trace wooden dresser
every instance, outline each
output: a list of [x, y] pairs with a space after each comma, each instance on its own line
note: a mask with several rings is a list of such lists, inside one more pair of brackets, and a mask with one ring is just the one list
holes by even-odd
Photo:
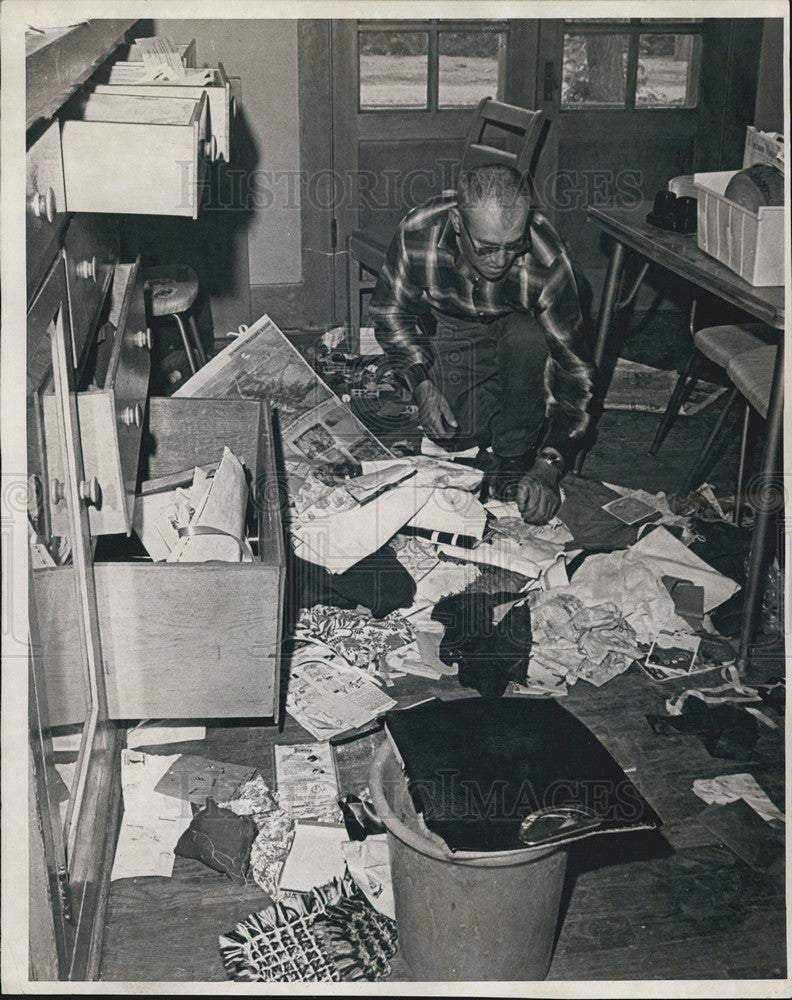
[[[206, 177], [216, 160], [232, 157], [233, 97], [223, 66], [195, 69], [191, 45], [180, 47], [188, 72], [185, 82], [135, 84], [142, 70], [133, 21], [99, 20], [29, 38], [27, 49], [27, 402], [29, 513], [31, 529], [30, 614], [30, 978], [88, 980], [98, 976], [104, 909], [120, 811], [119, 750], [127, 723], [144, 718], [252, 718], [277, 722], [284, 556], [269, 409], [265, 401], [149, 398], [151, 336], [142, 260], [119, 260], [120, 233], [132, 215], [178, 215], [197, 218]], [[138, 483], [218, 461], [225, 444], [245, 460], [251, 483], [248, 525], [254, 555], [252, 563], [153, 563], [135, 543], [131, 522]], [[75, 756], [68, 788], [55, 767], [59, 736], [72, 736]]]

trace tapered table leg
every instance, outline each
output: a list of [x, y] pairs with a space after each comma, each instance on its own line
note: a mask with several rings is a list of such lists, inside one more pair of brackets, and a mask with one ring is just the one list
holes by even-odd
[[782, 340], [779, 344], [777, 352], [767, 418], [766, 440], [762, 460], [759, 484], [756, 491], [755, 516], [746, 582], [740, 642], [736, 665], [741, 674], [746, 672], [749, 662], [749, 649], [755, 633], [760, 603], [763, 595], [762, 578], [765, 569], [770, 530], [784, 501], [783, 481], [780, 476], [782, 447], [784, 380], [784, 353]]
[[[594, 354], [596, 386], [598, 393], [602, 393], [602, 387], [600, 383], [600, 371], [608, 338], [612, 330], [617, 294], [623, 266], [626, 246], [618, 241], [614, 240], [605, 280], [597, 323], [597, 337]], [[580, 448], [573, 465], [576, 474], [581, 471], [587, 448]]]

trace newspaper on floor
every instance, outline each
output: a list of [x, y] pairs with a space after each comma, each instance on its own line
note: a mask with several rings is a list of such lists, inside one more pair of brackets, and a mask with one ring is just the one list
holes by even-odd
[[297, 652], [291, 660], [286, 702], [286, 710], [299, 724], [318, 740], [327, 740], [339, 734], [365, 725], [387, 710], [395, 706], [396, 702], [382, 691], [361, 668], [341, 664], [340, 658], [335, 657], [332, 662], [309, 648]]
[[175, 392], [175, 396], [218, 398], [267, 398], [276, 411], [284, 458], [328, 464], [350, 461], [393, 458], [392, 454], [354, 415], [338, 398], [268, 316], [264, 315], [203, 367]]
[[[669, 371], [659, 369], [625, 359], [618, 358], [604, 403], [605, 409], [617, 409], [659, 413], [663, 413], [678, 379], [678, 374], [675, 370]], [[692, 416], [711, 403], [725, 391], [724, 387], [699, 381], [690, 391], [679, 412], [679, 416]]]

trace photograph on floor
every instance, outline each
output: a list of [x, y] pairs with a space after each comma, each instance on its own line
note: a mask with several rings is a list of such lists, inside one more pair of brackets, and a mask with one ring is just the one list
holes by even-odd
[[789, 279], [789, 12], [778, 0], [693, 7], [656, 2], [396, 5], [132, 2], [120, 6], [6, 0], [3, 7], [2, 337], [4, 790], [2, 978], [4, 992], [231, 993], [239, 990], [437, 995], [585, 996], [601, 985], [649, 996], [781, 996], [789, 990], [786, 900], [786, 478], [784, 458], [785, 301]]

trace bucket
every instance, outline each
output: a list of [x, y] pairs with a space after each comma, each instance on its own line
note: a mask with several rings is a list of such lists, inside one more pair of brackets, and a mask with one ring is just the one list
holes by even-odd
[[416, 981], [543, 981], [550, 967], [568, 854], [566, 847], [531, 848], [496, 852], [451, 852], [422, 833], [401, 767], [387, 740], [379, 749], [372, 764], [369, 785], [375, 810], [386, 826], [400, 951]]

